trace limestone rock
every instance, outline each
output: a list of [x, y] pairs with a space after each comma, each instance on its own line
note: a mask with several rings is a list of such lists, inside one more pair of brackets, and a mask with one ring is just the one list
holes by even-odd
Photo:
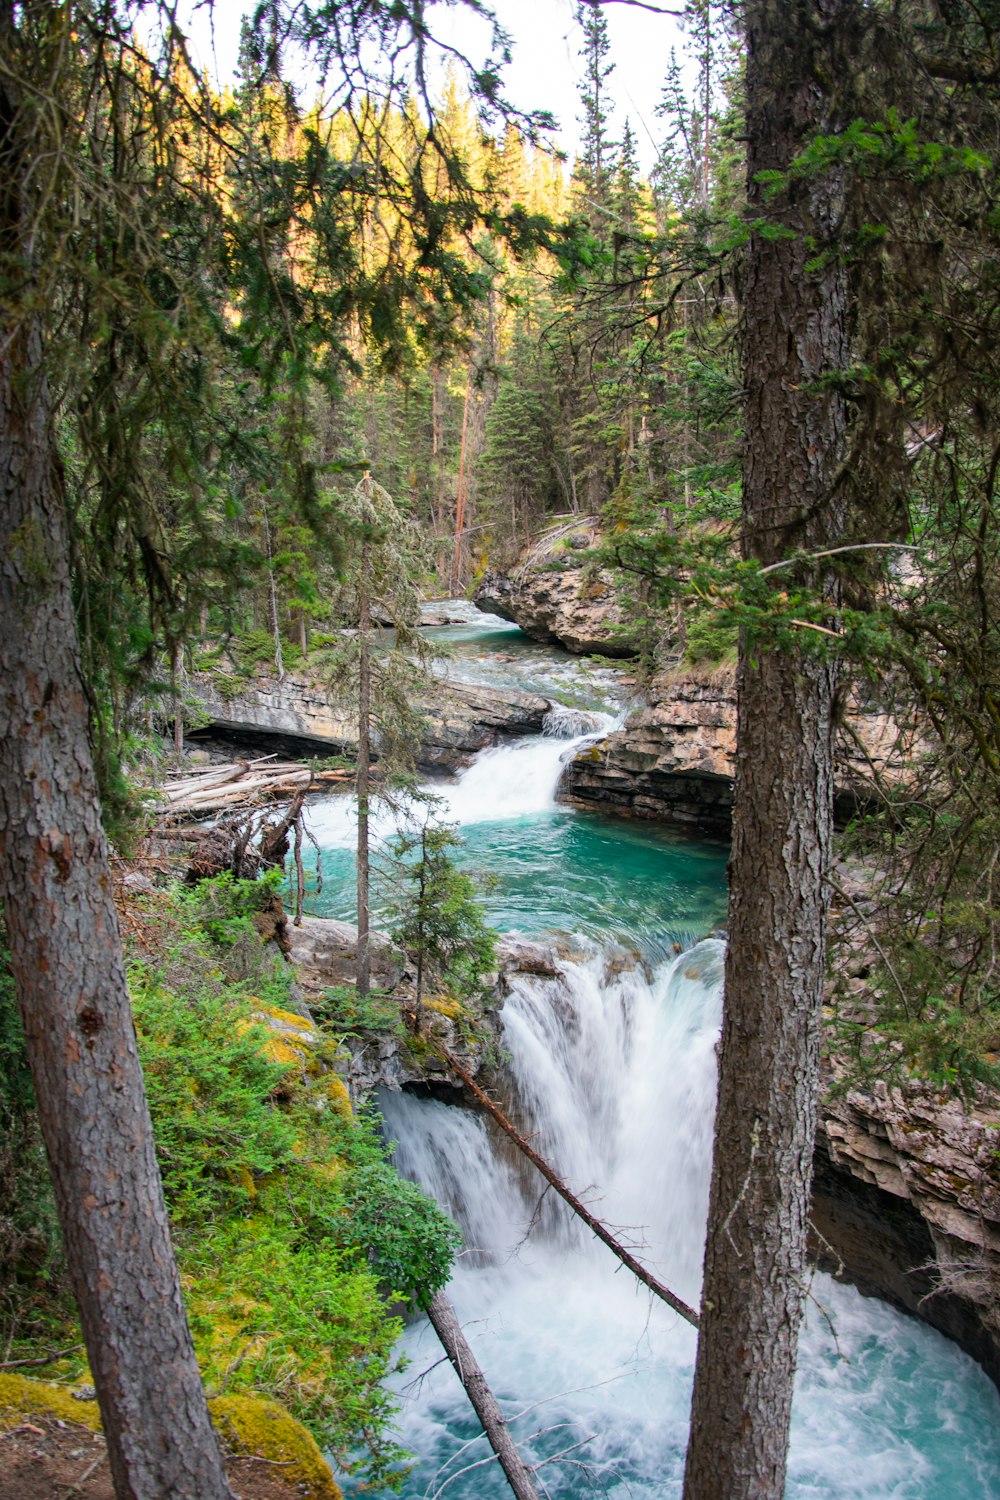
[[[356, 748], [356, 727], [350, 716], [330, 702], [324, 686], [306, 675], [286, 674], [282, 681], [266, 676], [238, 680], [215, 672], [192, 675], [188, 685], [207, 719], [202, 732], [238, 739], [265, 740], [299, 754], [352, 753]], [[538, 733], [550, 705], [546, 698], [512, 688], [503, 690], [438, 680], [415, 696], [426, 726], [416, 759], [420, 771], [455, 770], [467, 765], [479, 750], [495, 745], [503, 738]]]
[[857, 1089], [826, 1101], [822, 1109], [817, 1147], [813, 1216], [821, 1259], [831, 1266], [839, 1258], [862, 1289], [886, 1296], [958, 1341], [1000, 1385], [1000, 1162], [997, 1155], [1000, 1103], [983, 1093], [974, 1106], [944, 1095], [918, 1080], [899, 1088], [877, 1083], [869, 1093]]
[[516, 623], [527, 635], [541, 642], [556, 642], [572, 653], [625, 657], [635, 655], [635, 644], [616, 627], [625, 623], [611, 575], [578, 555], [596, 542], [597, 532], [594, 521], [578, 520], [549, 532], [510, 575], [487, 568], [473, 594], [473, 602], [482, 610]]
[[[729, 831], [735, 763], [736, 698], [733, 672], [721, 669], [710, 675], [673, 669], [654, 677], [645, 700], [622, 729], [579, 751], [563, 774], [559, 795], [564, 801], [664, 821], [708, 835], [725, 836]], [[889, 779], [902, 780], [920, 747], [914, 733], [904, 734], [889, 715], [856, 699], [848, 708], [847, 727], [838, 738], [837, 815], [843, 821], [871, 792], [873, 769]]]
[[480, 750], [494, 746], [503, 739], [540, 733], [551, 704], [544, 697], [512, 688], [501, 690], [441, 679], [417, 697], [417, 705], [425, 717], [426, 724], [421, 743], [418, 764], [422, 770], [455, 770], [467, 765]]
[[[332, 919], [304, 916], [300, 926], [288, 925], [289, 957], [297, 970], [305, 1003], [332, 985], [355, 981], [357, 926]], [[405, 965], [405, 957], [384, 933], [372, 932], [370, 941], [372, 981], [382, 988], [390, 989], [400, 982]]]

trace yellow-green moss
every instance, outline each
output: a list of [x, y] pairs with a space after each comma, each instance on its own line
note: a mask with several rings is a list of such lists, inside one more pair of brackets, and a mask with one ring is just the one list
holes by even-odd
[[343, 1079], [334, 1072], [323, 1079], [320, 1088], [332, 1107], [345, 1117], [349, 1118], [353, 1112], [348, 1088]]
[[460, 1002], [444, 994], [440, 994], [424, 1001], [426, 1007], [452, 1020], [456, 1020], [465, 1014], [464, 1008]]
[[0, 1431], [15, 1425], [22, 1417], [34, 1415], [51, 1417], [83, 1426], [92, 1431], [101, 1431], [101, 1421], [97, 1402], [93, 1400], [77, 1400], [72, 1394], [72, 1388], [15, 1374], [0, 1373]]
[[282, 1464], [282, 1474], [291, 1484], [308, 1485], [307, 1493], [311, 1500], [341, 1500], [341, 1492], [317, 1444], [307, 1430], [278, 1403], [258, 1397], [242, 1395], [214, 1397], [209, 1403], [211, 1414], [224, 1442], [234, 1451], [246, 1453]]
[[[226, 1450], [238, 1455], [248, 1455], [279, 1463], [290, 1486], [308, 1486], [304, 1493], [312, 1500], [342, 1500], [342, 1493], [311, 1433], [277, 1402], [249, 1394], [213, 1397], [208, 1407]], [[97, 1401], [75, 1399], [69, 1387], [14, 1374], [0, 1374], [0, 1432], [31, 1416], [48, 1417], [77, 1424], [95, 1432], [102, 1430]]]

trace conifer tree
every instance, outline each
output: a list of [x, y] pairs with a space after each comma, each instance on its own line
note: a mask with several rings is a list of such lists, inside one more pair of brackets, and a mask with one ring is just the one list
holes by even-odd
[[[413, 702], [414, 692], [424, 684], [428, 649], [419, 632], [419, 600], [414, 581], [415, 547], [411, 528], [389, 495], [368, 473], [356, 484], [342, 510], [350, 531], [350, 551], [337, 605], [356, 628], [322, 657], [322, 667], [335, 700], [345, 705], [357, 724], [357, 994], [363, 998], [369, 993], [371, 972], [370, 933], [371, 808], [374, 795], [385, 797], [412, 772], [414, 747], [419, 742], [421, 721]], [[378, 791], [373, 793], [373, 761], [378, 761]], [[388, 621], [392, 630], [391, 645], [382, 635]]]

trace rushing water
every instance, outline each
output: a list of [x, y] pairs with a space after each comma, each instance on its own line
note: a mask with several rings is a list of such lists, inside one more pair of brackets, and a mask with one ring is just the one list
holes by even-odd
[[[552, 930], [643, 942], [652, 948], [693, 941], [723, 921], [725, 913], [724, 874], [725, 850], [634, 822], [578, 813], [555, 805], [554, 790], [562, 760], [576, 742], [542, 736], [485, 753], [453, 784], [435, 784], [443, 819], [460, 825], [464, 846], [459, 857], [463, 865], [490, 878], [493, 884], [483, 889], [483, 903], [497, 929], [532, 934]], [[354, 858], [356, 815], [354, 798], [338, 796], [313, 805], [309, 817], [311, 830], [322, 848], [323, 892], [309, 901], [311, 911], [352, 921], [355, 913]], [[376, 838], [384, 844], [400, 820], [384, 812], [376, 819]], [[377, 883], [373, 903], [377, 919], [379, 899]]]
[[[543, 738], [484, 754], [445, 794], [445, 815], [461, 824], [468, 863], [499, 876], [488, 907], [498, 927], [583, 933], [591, 956], [564, 963], [558, 980], [518, 977], [503, 1010], [514, 1109], [562, 1175], [666, 1283], [688, 1301], [697, 1302], [710, 1155], [723, 946], [707, 933], [724, 915], [724, 852], [640, 827], [557, 809], [553, 792], [566, 742]], [[546, 1493], [555, 1500], [600, 1495], [616, 1500], [656, 1500], [680, 1494], [694, 1352], [694, 1331], [649, 1295], [567, 1213], [479, 1114], [410, 1096], [385, 1094], [380, 1101], [402, 1170], [425, 1184], [460, 1221], [466, 1246], [449, 1289], [474, 1348]], [[1000, 1494], [1000, 1402], [985, 1375], [953, 1345], [926, 1327], [822, 1275], [816, 1275], [800, 1345], [787, 1495], [792, 1500], [980, 1500]], [[420, 1460], [403, 1489], [404, 1499], [501, 1500], [508, 1492], [465, 1398], [428, 1325], [420, 1321], [405, 1336], [412, 1367], [399, 1379], [401, 1439]], [[327, 872], [324, 910], [350, 917], [354, 820], [351, 798], [319, 803], [310, 816]], [[643, 963], [622, 954], [622, 939], [643, 951]], [[695, 943], [677, 958], [667, 956], [674, 941]]]
[[[449, 1289], [480, 1362], [507, 1410], [519, 1414], [512, 1430], [533, 1462], [561, 1453], [538, 1474], [552, 1497], [605, 1496], [646, 1500], [680, 1493], [694, 1350], [694, 1331], [638, 1287], [605, 1249], [539, 1193], [476, 1115], [436, 1103], [385, 1094], [382, 1103], [401, 1169], [431, 1187], [462, 1223], [468, 1248]], [[520, 979], [505, 1006], [505, 1036], [520, 1105], [536, 1130], [535, 1143], [590, 1202], [665, 1282], [688, 1301], [697, 1301], [710, 1152], [722, 945], [710, 939], [646, 977], [642, 969], [607, 974], [601, 956], [567, 967], [562, 981]], [[801, 1345], [790, 1459], [788, 1500], [977, 1500], [1000, 1493], [1000, 1438], [996, 1392], [978, 1368], [940, 1335], [826, 1276], [816, 1275]], [[492, 1465], [456, 1473], [487, 1454], [458, 1383], [446, 1364], [413, 1383], [441, 1354], [425, 1324], [411, 1329], [406, 1342], [414, 1363], [404, 1380], [403, 1438], [421, 1460], [403, 1492], [411, 1500], [444, 1490], [455, 1500], [501, 1500], [506, 1486]]]
[[460, 622], [428, 631], [428, 638], [446, 653], [437, 666], [440, 672], [459, 681], [519, 689], [541, 694], [566, 705], [615, 709], [628, 699], [632, 687], [627, 672], [583, 659], [530, 639], [516, 625], [480, 611], [466, 601], [448, 601], [445, 608], [449, 618]]

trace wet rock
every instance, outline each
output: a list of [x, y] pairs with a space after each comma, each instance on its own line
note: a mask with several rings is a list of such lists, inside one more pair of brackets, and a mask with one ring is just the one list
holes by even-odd
[[559, 957], [553, 946], [530, 940], [511, 934], [502, 934], [497, 942], [497, 955], [501, 970], [505, 974], [520, 973], [541, 977], [554, 978], [559, 974]]
[[514, 689], [500, 690], [441, 679], [417, 697], [417, 705], [425, 717], [426, 725], [422, 738], [418, 763], [421, 769], [454, 771], [469, 764], [479, 751], [496, 745], [504, 739], [541, 733], [550, 705], [546, 697]]
[[466, 617], [453, 611], [439, 610], [423, 610], [419, 621], [421, 628], [439, 628], [454, 625], [467, 625], [468, 621]]

